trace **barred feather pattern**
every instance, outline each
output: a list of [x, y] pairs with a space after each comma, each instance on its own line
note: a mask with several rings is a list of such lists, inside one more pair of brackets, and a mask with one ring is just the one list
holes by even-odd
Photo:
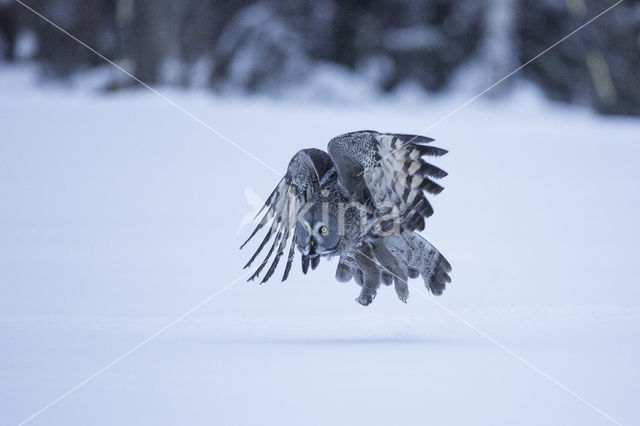
[[285, 178], [283, 178], [263, 207], [268, 207], [263, 217], [250, 236], [241, 247], [242, 249], [260, 229], [270, 223], [269, 228], [263, 240], [256, 251], [243, 268], [249, 268], [259, 254], [270, 240], [272, 235], [275, 233], [275, 237], [271, 246], [265, 258], [258, 267], [254, 273], [250, 276], [249, 281], [255, 279], [263, 270], [277, 247], [278, 249], [273, 261], [261, 283], [266, 282], [274, 272], [277, 265], [286, 247], [288, 240], [291, 227], [295, 220], [295, 215], [297, 210], [296, 205], [295, 189], [288, 184]]
[[386, 218], [379, 224], [384, 232], [390, 229], [398, 221], [402, 230], [424, 230], [425, 219], [433, 214], [433, 209], [425, 194], [439, 194], [444, 188], [433, 181], [447, 176], [445, 171], [425, 161], [423, 156], [440, 156], [446, 154], [446, 150], [428, 145], [433, 139], [421, 136], [393, 134], [377, 134], [375, 138], [380, 159], [375, 166], [365, 169], [364, 178], [368, 188], [370, 188], [374, 204], [377, 208], [377, 216]]
[[450, 281], [451, 265], [447, 260], [432, 244], [415, 232], [410, 232], [406, 231], [399, 235], [388, 236], [384, 238], [384, 243], [386, 247], [403, 265], [408, 271], [412, 269], [418, 272], [423, 279], [426, 287], [429, 291], [435, 295], [441, 295]]

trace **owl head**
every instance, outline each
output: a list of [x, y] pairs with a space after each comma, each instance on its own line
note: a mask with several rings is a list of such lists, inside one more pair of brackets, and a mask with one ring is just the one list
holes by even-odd
[[339, 221], [337, 217], [328, 211], [327, 207], [323, 208], [323, 203], [313, 203], [303, 214], [299, 216], [296, 226], [297, 245], [302, 254], [308, 256], [311, 260], [313, 266], [313, 259], [319, 256], [329, 255], [334, 254], [337, 250], [341, 239]]

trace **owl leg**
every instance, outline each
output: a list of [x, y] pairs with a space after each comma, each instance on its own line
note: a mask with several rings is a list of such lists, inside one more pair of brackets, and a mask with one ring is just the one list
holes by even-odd
[[407, 299], [409, 295], [409, 291], [407, 281], [407, 275], [394, 256], [386, 247], [383, 240], [379, 240], [374, 247], [374, 253], [376, 258], [382, 267], [382, 268], [393, 276], [395, 290], [399, 298], [402, 302], [407, 303]]
[[356, 301], [365, 306], [369, 305], [373, 300], [377, 293], [377, 289], [380, 284], [380, 273], [378, 267], [373, 259], [373, 255], [369, 247], [361, 247], [356, 250], [354, 257], [358, 266], [363, 273], [363, 283], [361, 292]]

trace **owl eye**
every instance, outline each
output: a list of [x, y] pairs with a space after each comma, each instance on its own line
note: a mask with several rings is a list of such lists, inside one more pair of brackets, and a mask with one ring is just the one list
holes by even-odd
[[326, 234], [328, 232], [328, 228], [326, 226], [322, 226], [320, 230], [320, 231], [322, 234]]

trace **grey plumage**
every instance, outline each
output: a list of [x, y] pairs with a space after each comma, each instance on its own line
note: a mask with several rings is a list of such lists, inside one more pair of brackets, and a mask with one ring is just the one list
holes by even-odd
[[266, 234], [256, 251], [244, 267], [249, 268], [260, 253], [273, 238], [266, 256], [250, 279], [255, 280], [273, 258], [261, 282], [266, 282], [273, 274], [289, 243], [290, 245], [282, 281], [287, 280], [294, 257], [296, 246], [300, 254], [303, 273], [318, 266], [321, 257], [340, 256], [335, 278], [343, 283], [352, 279], [362, 288], [357, 301], [364, 305], [370, 304], [375, 297], [380, 284], [394, 285], [398, 297], [406, 303], [409, 294], [407, 280], [421, 276], [428, 290], [437, 295], [441, 295], [450, 279], [451, 267], [447, 260], [426, 240], [416, 232], [424, 230], [425, 220], [434, 213], [426, 195], [440, 193], [444, 188], [433, 180], [443, 178], [447, 173], [424, 160], [424, 156], [442, 156], [448, 151], [429, 145], [433, 139], [421, 136], [360, 131], [334, 137], [328, 144], [328, 153], [317, 149], [303, 149], [294, 155], [283, 178], [268, 198], [263, 208], [264, 215], [241, 249], [261, 229], [268, 226]]

